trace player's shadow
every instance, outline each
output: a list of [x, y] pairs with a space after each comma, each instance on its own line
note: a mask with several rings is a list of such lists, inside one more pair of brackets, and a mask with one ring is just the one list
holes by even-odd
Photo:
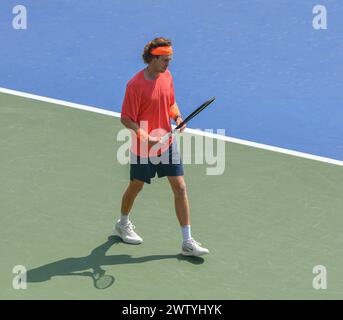
[[[91, 251], [89, 255], [82, 257], [72, 257], [59, 260], [33, 269], [27, 271], [26, 276], [26, 282], [42, 282], [50, 280], [53, 276], [82, 276], [90, 278], [93, 282], [95, 288], [100, 288], [97, 284], [97, 279], [105, 275], [105, 271], [101, 266], [124, 264], [128, 264], [143, 263], [149, 261], [168, 259], [173, 259], [184, 260], [194, 264], [202, 264], [205, 259], [198, 257], [186, 257], [180, 254], [172, 255], [154, 255], [139, 257], [133, 257], [129, 255], [111, 255], [107, 256], [106, 253], [114, 244], [122, 242], [121, 239], [115, 236], [110, 236], [106, 242], [100, 245]], [[111, 282], [106, 288], [113, 284], [114, 280], [113, 276], [106, 276], [112, 278]]]

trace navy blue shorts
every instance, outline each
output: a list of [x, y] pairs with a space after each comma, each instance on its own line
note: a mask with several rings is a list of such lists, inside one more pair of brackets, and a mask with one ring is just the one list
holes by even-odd
[[182, 160], [178, 152], [176, 144], [172, 143], [168, 150], [159, 156], [155, 157], [147, 158], [140, 157], [135, 155], [131, 152], [130, 177], [131, 181], [135, 179], [143, 181], [149, 184], [151, 183], [151, 178], [154, 178], [157, 172], [158, 177], [171, 176], [183, 176], [184, 174]]

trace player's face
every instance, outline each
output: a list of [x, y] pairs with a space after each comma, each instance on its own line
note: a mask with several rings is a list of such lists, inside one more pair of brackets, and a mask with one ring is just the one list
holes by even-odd
[[172, 55], [168, 55], [166, 56], [159, 56], [156, 60], [156, 65], [157, 71], [162, 73], [166, 71], [168, 67], [170, 62], [172, 59]]

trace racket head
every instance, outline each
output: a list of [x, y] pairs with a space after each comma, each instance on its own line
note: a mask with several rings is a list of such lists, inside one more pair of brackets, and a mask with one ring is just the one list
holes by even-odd
[[213, 97], [211, 98], [205, 102], [188, 116], [175, 128], [175, 130], [179, 129], [185, 124], [193, 118], [202, 111], [214, 101], [217, 98]]
[[166, 143], [171, 135], [175, 133], [179, 129], [190, 120], [193, 118], [203, 110], [209, 105], [217, 98], [213, 97], [211, 98], [205, 102], [199, 107], [189, 115], [177, 126], [170, 132], [163, 136], [161, 143], [155, 144], [152, 148], [156, 150], [160, 148], [161, 146], [162, 145]]

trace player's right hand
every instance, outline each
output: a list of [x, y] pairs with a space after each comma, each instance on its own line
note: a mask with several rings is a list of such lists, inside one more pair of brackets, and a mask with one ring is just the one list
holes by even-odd
[[149, 136], [148, 141], [149, 146], [153, 146], [159, 143], [162, 143], [162, 137], [155, 137]]

